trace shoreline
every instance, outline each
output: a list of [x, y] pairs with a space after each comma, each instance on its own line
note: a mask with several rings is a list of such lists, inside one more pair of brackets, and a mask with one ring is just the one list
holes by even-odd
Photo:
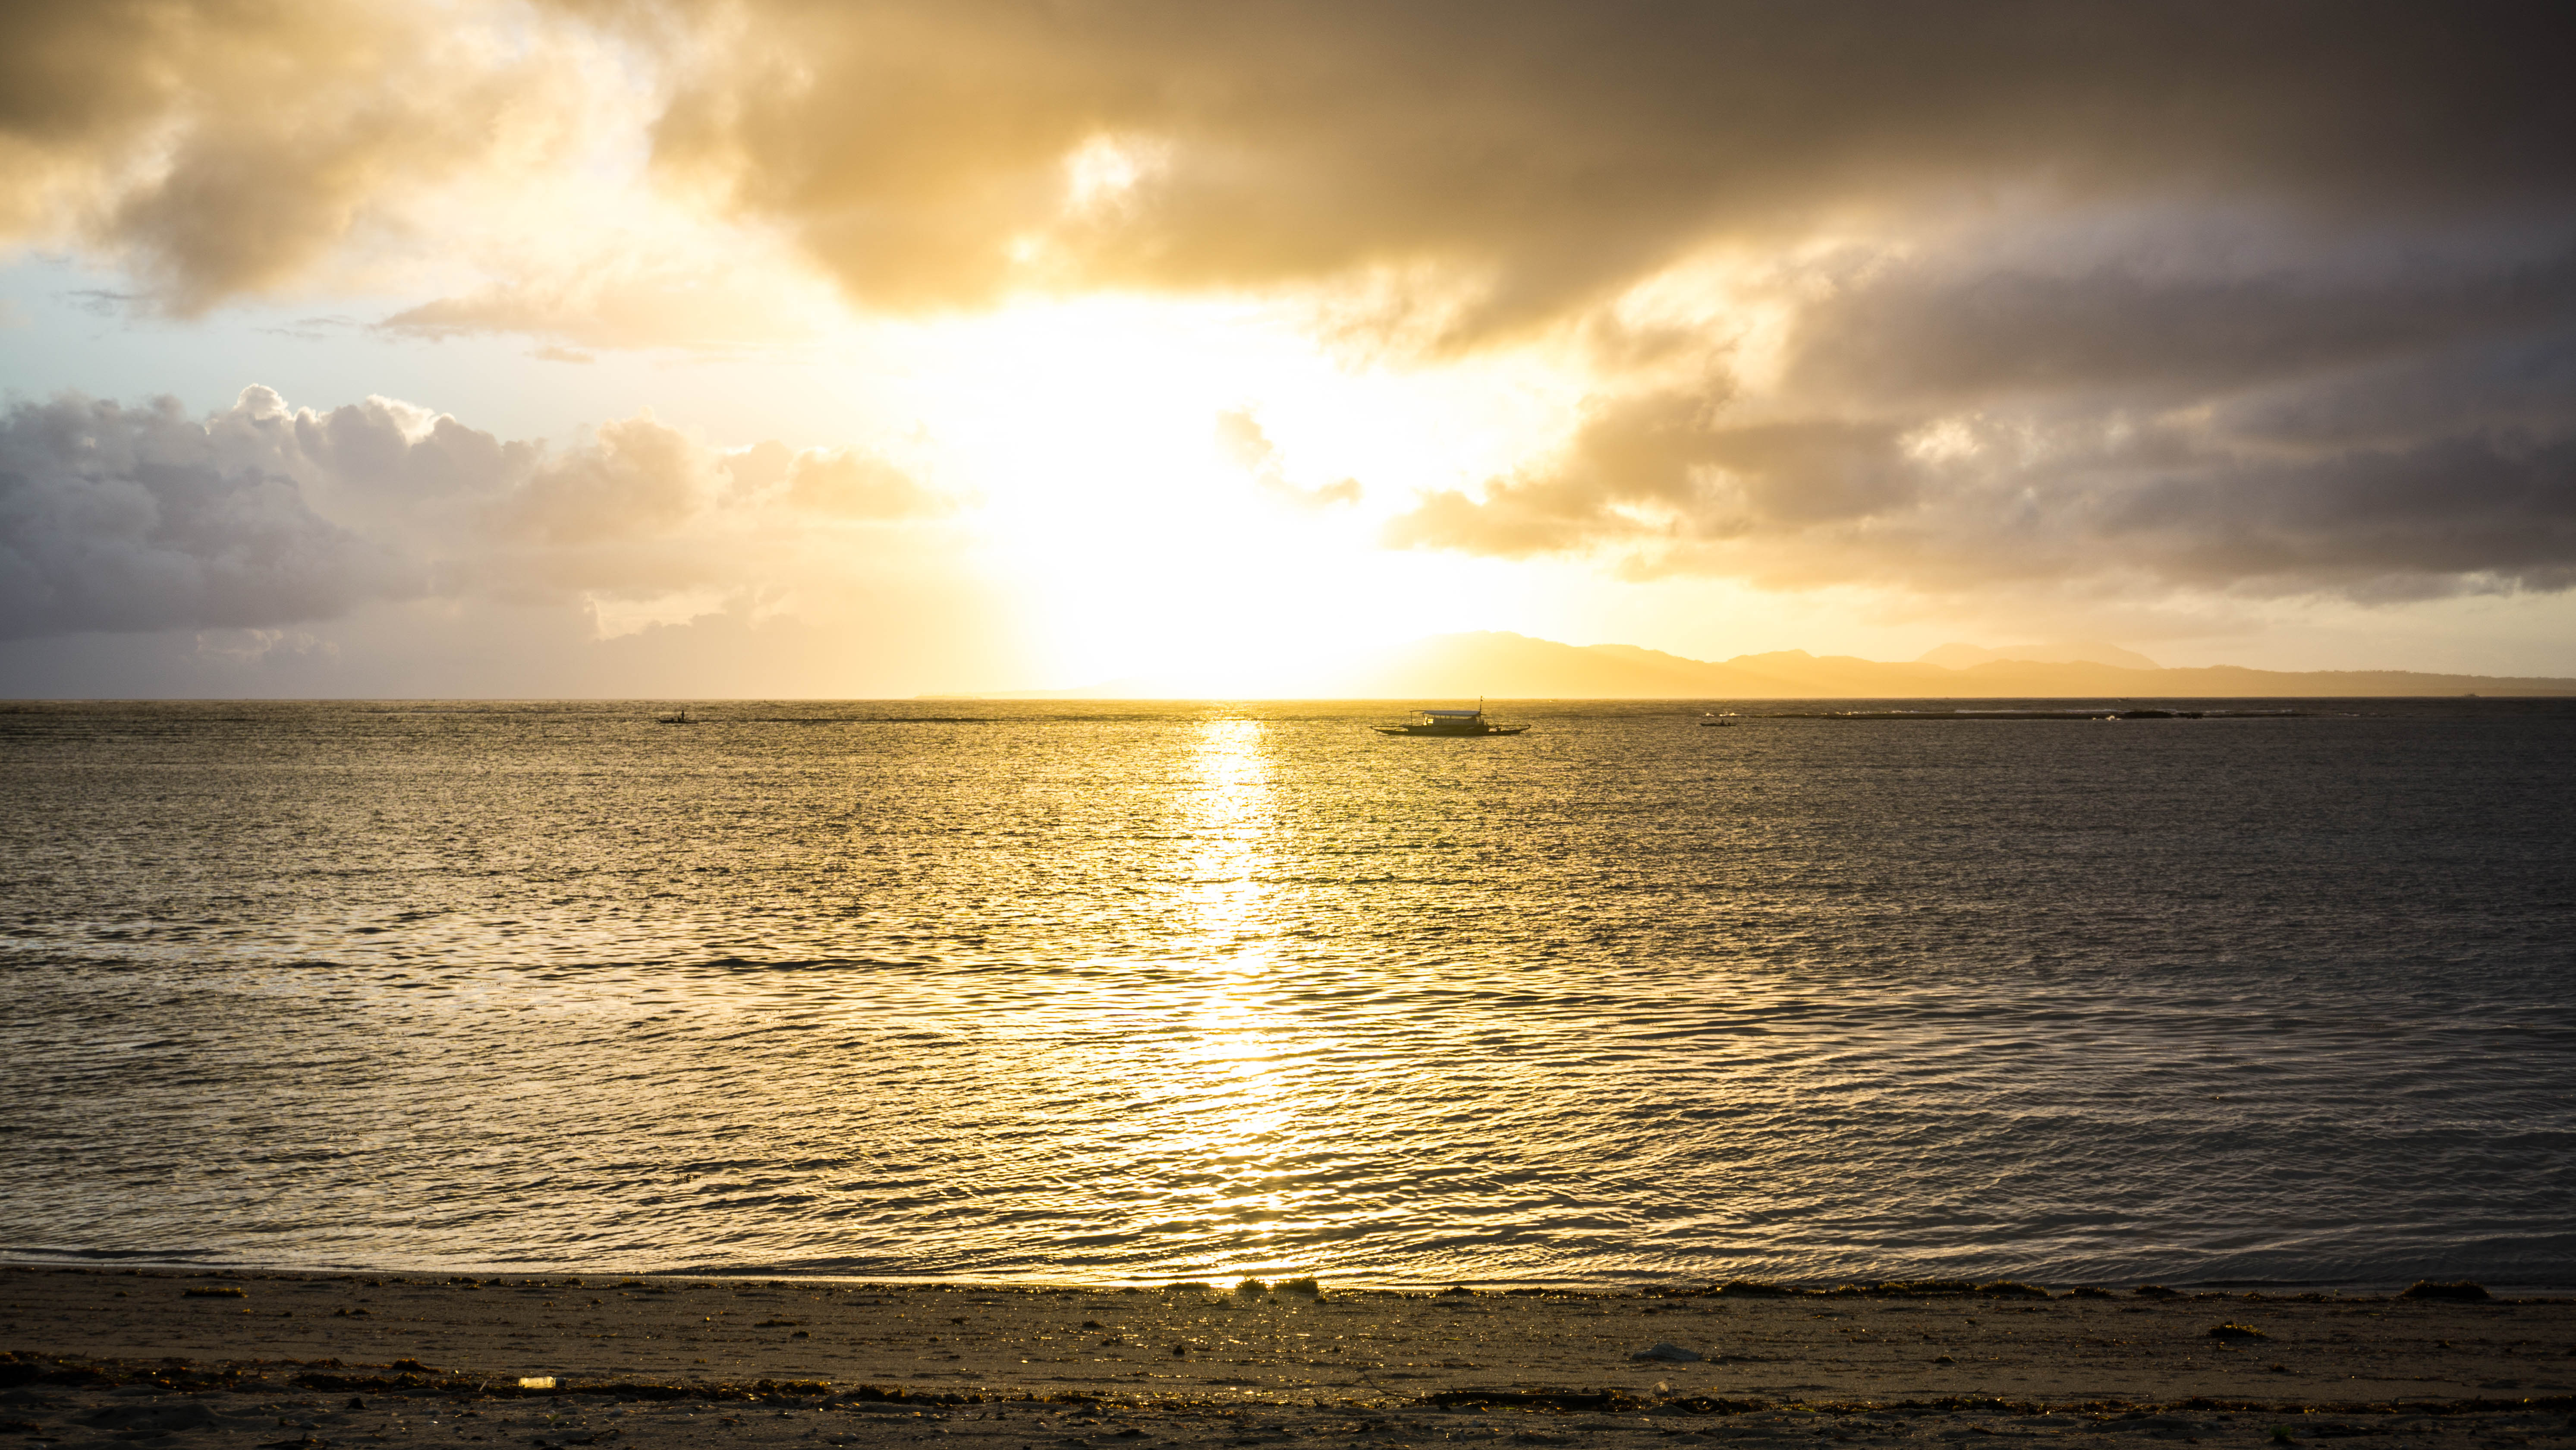
[[[18, 1258], [0, 1254], [0, 1272], [57, 1272], [296, 1279], [365, 1277], [439, 1282], [565, 1279], [809, 1284], [863, 1288], [965, 1289], [1105, 1294], [1233, 1291], [1231, 1278], [1126, 1280], [1037, 1277], [1032, 1275], [873, 1275], [759, 1266], [668, 1268], [577, 1268], [484, 1263], [444, 1266], [208, 1261], [20, 1249]], [[1732, 1285], [1736, 1300], [1762, 1293], [1815, 1297], [1941, 1297], [1979, 1291], [1978, 1285], [2005, 1284], [2043, 1289], [2052, 1297], [2135, 1294], [2143, 1284], [2194, 1296], [2321, 1297], [2348, 1300], [2400, 1298], [2414, 1284], [2442, 1282], [2421, 1276], [2386, 1280], [2212, 1279], [2086, 1280], [1888, 1278], [1814, 1280], [1689, 1277], [1669, 1280], [1634, 1278], [1613, 1282], [1454, 1279], [1416, 1282], [1332, 1279], [1329, 1292], [1435, 1296], [1466, 1288], [1478, 1296], [1715, 1297]], [[2576, 1302], [2576, 1284], [2480, 1279], [2475, 1284], [2495, 1302]]]
[[1237, 1445], [1246, 1415], [1272, 1421], [1271, 1438], [1349, 1437], [1355, 1415], [1442, 1437], [1777, 1438], [1785, 1424], [1876, 1442], [1973, 1433], [2197, 1439], [2333, 1418], [2338, 1438], [2424, 1435], [2423, 1422], [2478, 1423], [2525, 1444], [2576, 1432], [2576, 1299], [2451, 1300], [2280, 1293], [2052, 1294], [2033, 1289], [1938, 1293], [1412, 1292], [1324, 1287], [1320, 1295], [946, 1284], [865, 1285], [694, 1275], [442, 1276], [0, 1265], [0, 1419], [42, 1445], [128, 1442], [84, 1433], [146, 1400], [185, 1420], [142, 1437], [225, 1444], [219, 1405], [285, 1407], [260, 1427], [308, 1419], [298, 1450], [400, 1439], [384, 1406], [398, 1401], [469, 1441], [536, 1415], [673, 1447], [767, 1438], [871, 1444], [1001, 1436], [989, 1450], [1067, 1443], [1065, 1425], [1030, 1422], [1087, 1413], [1125, 1438]]

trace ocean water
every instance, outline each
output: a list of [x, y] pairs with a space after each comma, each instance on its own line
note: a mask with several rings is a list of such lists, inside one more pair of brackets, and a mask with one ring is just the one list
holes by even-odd
[[28, 705], [0, 708], [0, 1255], [313, 1266], [783, 1272], [1136, 1283], [1261, 1273], [1402, 1286], [1995, 1274], [2067, 1282], [2576, 1283], [2576, 702], [2296, 702], [2305, 715], [2132, 721], [1841, 721], [1762, 703], [1735, 729], [1700, 728], [1704, 704], [1556, 703], [1503, 711], [1535, 726], [1511, 740], [1382, 739], [1373, 705], [721, 704], [684, 729], [624, 704]]

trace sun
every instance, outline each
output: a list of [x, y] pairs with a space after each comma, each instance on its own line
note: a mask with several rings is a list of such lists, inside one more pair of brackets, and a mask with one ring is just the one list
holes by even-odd
[[[1353, 364], [1334, 355], [1274, 304], [1099, 296], [1022, 302], [984, 316], [942, 321], [911, 341], [918, 364], [910, 381], [950, 488], [972, 498], [992, 586], [1015, 596], [1039, 636], [1034, 653], [1060, 686], [1144, 676], [1171, 690], [1202, 694], [1288, 693], [1304, 666], [1349, 649], [1479, 620], [1463, 596], [1486, 571], [1447, 555], [1389, 552], [1380, 542], [1385, 523], [1425, 489], [1471, 487], [1548, 444], [1552, 419], [1531, 400], [1563, 396], [1529, 359], [1415, 370]], [[1267, 451], [1250, 458], [1220, 425], [1228, 417], [1249, 420]]]

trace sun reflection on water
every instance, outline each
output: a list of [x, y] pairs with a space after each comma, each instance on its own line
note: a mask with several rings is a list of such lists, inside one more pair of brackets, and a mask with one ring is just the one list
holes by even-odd
[[1180, 914], [1197, 996], [1182, 1013], [1192, 1030], [1171, 1064], [1191, 1108], [1171, 1138], [1172, 1150], [1201, 1164], [1205, 1175], [1197, 1208], [1212, 1229], [1205, 1271], [1225, 1278], [1277, 1268], [1265, 1242], [1312, 1216], [1290, 1184], [1305, 1146], [1296, 1131], [1305, 1114], [1292, 1069], [1302, 1046], [1279, 1002], [1285, 988], [1276, 935], [1277, 845], [1275, 754], [1268, 721], [1212, 718], [1199, 723], [1190, 754], [1191, 780], [1181, 827], [1188, 844]]
[[1196, 780], [1187, 800], [1181, 828], [1190, 845], [1184, 901], [1196, 956], [1241, 970], [1258, 970], [1270, 963], [1272, 946], [1264, 931], [1273, 892], [1265, 871], [1273, 855], [1274, 766], [1264, 720], [1214, 719], [1200, 722], [1190, 757]]

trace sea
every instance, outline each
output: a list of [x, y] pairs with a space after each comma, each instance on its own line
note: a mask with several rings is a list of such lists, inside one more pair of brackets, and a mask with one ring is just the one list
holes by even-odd
[[2174, 715], [1911, 702], [1531, 702], [1493, 707], [1528, 733], [1480, 740], [1383, 737], [1371, 703], [707, 702], [673, 725], [656, 703], [24, 703], [0, 710], [0, 1259], [495, 1272], [669, 1272], [1122, 1285], [1314, 1275], [1329, 1285], [1510, 1287], [2008, 1277], [2052, 1284], [2367, 1287], [2469, 1277], [2502, 1289], [2576, 1286], [2576, 701], [2161, 701]]

